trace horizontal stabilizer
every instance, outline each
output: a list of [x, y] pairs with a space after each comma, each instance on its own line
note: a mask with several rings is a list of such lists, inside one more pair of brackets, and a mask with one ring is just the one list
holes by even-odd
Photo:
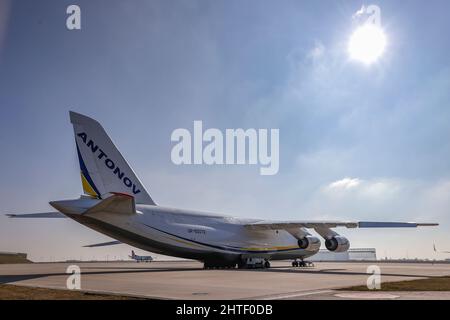
[[121, 214], [132, 214], [136, 213], [135, 202], [134, 197], [126, 194], [118, 193], [111, 193], [112, 195], [103, 200], [94, 206], [90, 208], [82, 214], [92, 214], [100, 212], [116, 213]]
[[47, 212], [45, 213], [41, 213], [21, 214], [7, 214], [5, 215], [11, 218], [66, 218], [66, 216], [61, 213], [57, 212]]
[[83, 246], [84, 247], [92, 248], [93, 247], [99, 247], [115, 245], [122, 244], [122, 242], [115, 240], [116, 241], [112, 241], [100, 243], [87, 245]]

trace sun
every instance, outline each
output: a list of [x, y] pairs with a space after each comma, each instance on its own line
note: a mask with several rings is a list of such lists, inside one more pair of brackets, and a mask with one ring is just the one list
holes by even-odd
[[357, 60], [366, 64], [371, 64], [377, 60], [381, 57], [385, 50], [386, 44], [386, 37], [384, 31], [379, 27], [373, 24], [366, 23], [356, 29], [349, 40], [348, 49], [351, 59]]

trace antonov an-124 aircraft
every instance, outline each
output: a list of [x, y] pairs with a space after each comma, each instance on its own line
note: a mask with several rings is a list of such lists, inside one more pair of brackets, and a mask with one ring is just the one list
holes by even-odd
[[203, 261], [205, 268], [244, 268], [252, 266], [270, 267], [270, 260], [293, 259], [300, 261], [317, 253], [321, 244], [320, 239], [310, 233], [311, 228], [325, 240], [325, 246], [329, 251], [342, 252], [349, 250], [350, 243], [348, 239], [334, 231], [335, 227], [358, 228], [403, 228], [423, 226], [437, 226], [435, 223], [389, 222], [317, 221], [310, 220], [290, 221], [270, 221], [258, 219], [243, 219], [235, 217], [158, 206], [151, 197], [142, 183], [98, 122], [86, 116], [70, 111], [70, 120], [73, 125], [84, 193], [79, 199], [50, 201], [50, 205], [59, 212], [27, 214], [9, 214], [10, 217], [19, 218], [41, 217], [39, 218], [67, 217], [116, 240], [115, 241], [92, 245], [97, 246], [125, 243], [140, 249], [160, 254]]

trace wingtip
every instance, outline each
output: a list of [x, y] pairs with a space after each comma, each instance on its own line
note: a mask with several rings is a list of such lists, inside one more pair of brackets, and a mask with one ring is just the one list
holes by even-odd
[[381, 222], [365, 221], [361, 221], [359, 222], [358, 223], [358, 227], [361, 228], [413, 228], [420, 227], [437, 226], [440, 224], [436, 223], [428, 223], [406, 222]]
[[439, 223], [417, 223], [417, 226], [439, 226]]

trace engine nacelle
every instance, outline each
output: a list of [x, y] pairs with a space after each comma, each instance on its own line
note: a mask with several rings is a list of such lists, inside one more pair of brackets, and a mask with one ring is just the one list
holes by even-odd
[[317, 251], [320, 247], [320, 239], [316, 238], [318, 237], [311, 236], [307, 235], [309, 236], [305, 236], [304, 238], [298, 239], [298, 246], [302, 249], [304, 249], [310, 251]]
[[325, 245], [328, 250], [334, 252], [344, 252], [348, 250], [350, 246], [350, 243], [348, 239], [342, 236], [335, 236], [333, 237], [325, 240]]

